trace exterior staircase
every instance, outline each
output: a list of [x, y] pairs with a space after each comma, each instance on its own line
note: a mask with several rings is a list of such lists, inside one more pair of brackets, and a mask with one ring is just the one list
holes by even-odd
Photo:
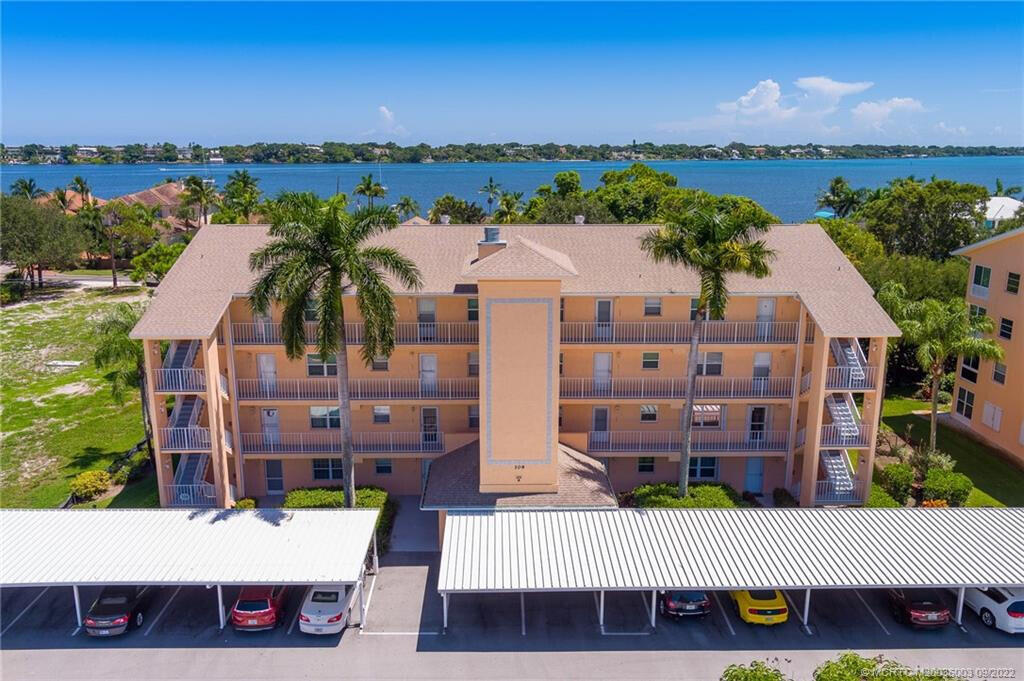
[[182, 369], [191, 368], [198, 350], [199, 340], [192, 340], [190, 341], [172, 341], [164, 360], [163, 368], [168, 369]]
[[832, 425], [836, 426], [841, 437], [856, 440], [860, 431], [860, 421], [858, 411], [850, 393], [830, 394], [826, 399], [826, 405], [832, 419]]
[[840, 493], [853, 493], [855, 487], [853, 478], [847, 462], [847, 454], [845, 450], [831, 449], [820, 451], [819, 463], [833, 490]]

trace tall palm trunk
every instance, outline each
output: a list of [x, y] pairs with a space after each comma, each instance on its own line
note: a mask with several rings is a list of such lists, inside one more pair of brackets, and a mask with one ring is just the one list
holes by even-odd
[[112, 289], [118, 289], [118, 282], [116, 269], [115, 250], [115, 240], [113, 236], [110, 239], [110, 245], [109, 252], [111, 261], [112, 281]]
[[155, 451], [152, 442], [152, 432], [147, 390], [146, 375], [144, 364], [140, 363], [137, 367], [140, 385], [141, 406], [144, 429], [144, 435], [149, 456], [155, 471], [156, 469]]
[[938, 400], [938, 393], [940, 385], [940, 375], [934, 369], [932, 373], [931, 390], [931, 409], [930, 424], [929, 447], [929, 451], [934, 451], [936, 448], [937, 422]]
[[683, 416], [682, 431], [682, 439], [679, 468], [679, 494], [682, 498], [687, 494], [691, 452], [691, 444], [692, 426], [698, 362], [699, 358], [699, 345], [703, 322], [703, 310], [698, 307], [691, 335], [687, 369], [687, 378], [686, 399]]
[[337, 374], [340, 434], [343, 464], [343, 479], [346, 507], [355, 508], [354, 462], [352, 442], [351, 411], [349, 388], [347, 357], [347, 342], [345, 332], [344, 312], [339, 317], [339, 338], [337, 360]]

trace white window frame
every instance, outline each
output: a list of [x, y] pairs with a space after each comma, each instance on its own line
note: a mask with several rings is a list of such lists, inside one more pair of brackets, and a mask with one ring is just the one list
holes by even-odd
[[[642, 352], [641, 363], [641, 368], [645, 371], [655, 371], [660, 369], [660, 352]], [[648, 362], [653, 362], [653, 366], [648, 366]]]
[[306, 366], [307, 376], [312, 377], [323, 377], [336, 376], [338, 369], [337, 359], [336, 354], [331, 361], [323, 361], [318, 353], [307, 353], [306, 358]]
[[655, 462], [655, 457], [651, 456], [652, 457], [637, 457], [637, 473], [644, 474], [654, 474], [656, 469]]
[[[329, 406], [309, 406], [310, 427], [317, 430], [326, 429], [340, 429], [340, 408]], [[316, 425], [315, 421], [322, 421], [326, 425]]]
[[971, 391], [963, 387], [959, 387], [955, 400], [955, 405], [954, 410], [957, 415], [962, 418], [971, 421], [973, 417], [973, 411], [975, 398], [975, 394]]
[[471, 322], [475, 322], [479, 321], [479, 298], [467, 298], [467, 321]]
[[375, 471], [375, 475], [393, 475], [393, 463], [392, 459], [386, 458], [374, 459]]
[[371, 371], [389, 371], [389, 356], [375, 356], [371, 362]]
[[[1017, 272], [1007, 272], [1006, 292], [1016, 296], [1019, 293], [1021, 284], [1021, 274]], [[1013, 286], [1011, 288], [1011, 282], [1013, 282]]]
[[980, 359], [977, 357], [970, 358], [965, 356], [961, 358], [960, 377], [965, 380], [976, 384], [978, 380], [980, 367]]
[[479, 404], [473, 404], [468, 406], [467, 411], [467, 420], [468, 428], [472, 430], [479, 430], [480, 414], [480, 409]]
[[388, 405], [374, 405], [372, 408], [372, 423], [375, 425], [385, 425], [391, 423], [391, 407]]
[[725, 423], [726, 405], [722, 404], [694, 404], [692, 428], [696, 430], [725, 430]]
[[993, 362], [993, 368], [992, 381], [1001, 385], [1005, 385], [1007, 374], [1007, 365], [999, 362]]
[[[716, 376], [720, 376], [724, 375], [724, 352], [700, 352], [698, 358], [698, 375], [707, 376], [707, 375]], [[711, 374], [707, 374], [707, 366], [719, 366], [719, 373]], [[709, 364], [707, 360], [709, 355], [714, 355], [720, 358], [719, 361], [713, 364]]]
[[[979, 264], [975, 264], [972, 273], [971, 286], [970, 290], [972, 296], [987, 300], [989, 293], [991, 281], [992, 268]], [[985, 283], [979, 283], [980, 280]]]
[[[689, 479], [695, 481], [717, 480], [719, 472], [719, 464], [718, 457], [691, 457], [690, 462]], [[710, 476], [706, 475], [709, 465], [708, 461], [712, 462], [710, 465], [712, 472]]]
[[467, 375], [470, 377], [478, 377], [480, 373], [479, 351], [472, 351], [467, 354]]
[[1012, 340], [1014, 320], [1002, 316], [1000, 323], [998, 334], [1001, 339]]
[[643, 315], [646, 317], [658, 317], [662, 316], [662, 299], [659, 297], [645, 297], [643, 305]]
[[[317, 481], [330, 480], [328, 481], [343, 480], [343, 459], [339, 458], [313, 458], [311, 463], [312, 467], [312, 479]], [[326, 471], [326, 475], [322, 474]]]
[[[659, 420], [659, 410], [658, 405], [652, 404], [644, 404], [640, 406], [640, 423], [644, 424], [655, 423]], [[654, 418], [643, 418], [652, 414]]]

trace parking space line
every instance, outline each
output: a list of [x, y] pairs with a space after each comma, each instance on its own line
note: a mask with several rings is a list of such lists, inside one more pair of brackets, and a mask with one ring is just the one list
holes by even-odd
[[303, 593], [299, 605], [287, 631], [285, 635], [289, 635], [292, 633], [295, 626], [301, 613], [302, 607], [310, 591], [314, 587], [310, 586]]
[[369, 636], [421, 636], [440, 635], [440, 632], [434, 631], [402, 632], [372, 632], [363, 630], [358, 632], [360, 636], [368, 635]]
[[72, 633], [69, 635], [72, 637], [76, 636], [81, 630], [81, 629], [80, 625], [79, 627], [76, 627]]
[[[791, 611], [795, 613], [800, 612], [797, 608], [793, 601], [785, 590], [780, 590], [791, 609]], [[807, 624], [801, 621], [800, 627], [806, 635], [811, 636], [812, 632]], [[799, 615], [796, 620], [800, 621]]]
[[143, 635], [148, 636], [170, 605], [173, 600], [180, 591], [182, 587], [178, 586], [163, 607], [156, 615]]
[[861, 595], [858, 590], [854, 589], [853, 590], [855, 594], [865, 607], [879, 626], [887, 636], [891, 635], [889, 631], [882, 622], [881, 620]]
[[32, 607], [49, 589], [49, 587], [45, 587], [31, 602], [0, 631], [0, 637], [4, 634], [25, 614], [29, 611]]
[[[365, 613], [360, 612], [360, 629], [365, 628], [365, 622], [362, 621], [364, 614], [367, 620], [369, 613], [377, 575], [378, 574], [374, 573], [371, 582], [371, 586], [367, 594], [364, 609]], [[364, 579], [364, 584], [358, 588], [365, 588], [365, 577]]]
[[716, 606], [726, 623], [728, 629], [731, 635], [736, 636], [736, 633], [730, 621], [725, 608], [723, 608], [716, 592], [712, 591], [710, 596], [715, 600]]

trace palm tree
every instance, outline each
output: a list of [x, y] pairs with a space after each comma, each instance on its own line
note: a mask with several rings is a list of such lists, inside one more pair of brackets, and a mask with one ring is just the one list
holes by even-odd
[[76, 175], [72, 180], [69, 187], [80, 195], [83, 205], [87, 202], [90, 196], [91, 189], [87, 181], [81, 176]]
[[491, 214], [492, 210], [492, 205], [495, 198], [501, 195], [500, 187], [501, 188], [500, 183], [495, 183], [493, 177], [489, 177], [487, 183], [480, 189], [478, 193], [487, 194], [488, 214]]
[[375, 237], [394, 228], [398, 222], [391, 208], [367, 208], [348, 213], [344, 196], [323, 201], [311, 193], [290, 193], [278, 197], [271, 212], [270, 242], [253, 253], [249, 259], [250, 269], [259, 276], [250, 289], [250, 305], [256, 314], [267, 314], [275, 301], [283, 307], [281, 330], [287, 356], [293, 360], [304, 356], [306, 343], [304, 325], [306, 311], [314, 308], [317, 325], [315, 347], [321, 358], [336, 357], [340, 433], [346, 505], [353, 508], [355, 500], [350, 403], [343, 294], [352, 291], [364, 324], [361, 357], [368, 365], [375, 356], [390, 355], [394, 348], [396, 311], [393, 294], [388, 284], [389, 276], [408, 289], [417, 289], [422, 285], [420, 272], [413, 262], [391, 247], [366, 243]]
[[186, 178], [184, 182], [185, 190], [181, 196], [182, 205], [197, 207], [198, 211], [197, 217], [200, 226], [206, 223], [209, 208], [217, 203], [218, 198], [215, 186], [194, 175]]
[[362, 177], [352, 192], [367, 197], [369, 209], [373, 207], [373, 199], [377, 197], [384, 197], [387, 192], [386, 188], [381, 184], [373, 179], [372, 173]]
[[19, 178], [10, 185], [11, 194], [17, 196], [21, 196], [28, 199], [33, 199], [41, 197], [45, 195], [45, 191], [38, 187], [33, 178]]
[[641, 249], [657, 263], [664, 262], [682, 266], [698, 274], [700, 289], [690, 342], [687, 370], [686, 404], [683, 417], [679, 480], [679, 497], [687, 495], [691, 444], [691, 434], [701, 333], [705, 317], [723, 318], [729, 297], [726, 279], [728, 274], [746, 274], [760, 279], [770, 275], [769, 265], [776, 255], [763, 241], [757, 238], [768, 230], [768, 220], [747, 221], [739, 215], [720, 211], [710, 200], [699, 200], [681, 214], [673, 216], [662, 226], [651, 230], [641, 241]]
[[65, 188], [61, 187], [56, 187], [51, 194], [51, 201], [64, 212], [68, 211], [70, 204], [70, 199]]
[[492, 216], [494, 222], [504, 224], [510, 224], [518, 221], [521, 216], [520, 213], [522, 192], [503, 192], [499, 200], [499, 206]]
[[1004, 358], [1005, 354], [1001, 345], [993, 339], [982, 338], [983, 334], [992, 333], [995, 325], [992, 319], [984, 315], [972, 315], [967, 303], [959, 298], [943, 301], [930, 298], [917, 301], [906, 301], [907, 292], [902, 284], [890, 280], [879, 289], [878, 300], [902, 330], [904, 342], [918, 346], [915, 355], [920, 367], [929, 376], [931, 384], [931, 413], [929, 443], [929, 451], [936, 450], [938, 395], [942, 379], [946, 372], [946, 366], [958, 356], [996, 361]]
[[230, 194], [234, 192], [241, 193], [249, 191], [254, 191], [259, 192], [258, 187], [259, 179], [252, 176], [246, 169], [233, 171], [229, 176], [225, 186], [226, 193]]
[[1022, 187], [1018, 185], [1013, 185], [1006, 188], [998, 177], [996, 180], [996, 187], [992, 196], [1013, 197], [1017, 194], [1021, 193]]
[[142, 415], [147, 448], [151, 456], [153, 455], [151, 422], [149, 416], [149, 406], [146, 397], [146, 379], [143, 342], [131, 338], [130, 333], [140, 320], [144, 309], [141, 304], [122, 303], [117, 304], [96, 325], [97, 344], [92, 357], [96, 368], [109, 370], [108, 378], [111, 382], [111, 396], [117, 404], [124, 404], [129, 391], [140, 390]]
[[819, 196], [817, 204], [819, 208], [826, 207], [831, 208], [839, 219], [847, 216], [858, 208], [864, 197], [864, 193], [853, 189], [849, 184], [846, 179], [841, 176], [836, 176], [830, 180], [828, 189]]
[[407, 220], [413, 216], [418, 214], [420, 210], [419, 204], [411, 197], [407, 195], [402, 195], [394, 207], [396, 212], [401, 220]]
[[104, 205], [102, 212], [102, 222], [100, 228], [100, 234], [109, 246], [109, 253], [112, 276], [112, 289], [118, 289], [118, 282], [116, 264], [116, 255], [119, 247], [126, 241], [144, 241], [154, 238], [156, 231], [153, 225], [158, 224], [167, 225], [166, 221], [159, 217], [159, 206], [151, 207], [141, 203], [126, 204], [122, 201], [116, 200]]

